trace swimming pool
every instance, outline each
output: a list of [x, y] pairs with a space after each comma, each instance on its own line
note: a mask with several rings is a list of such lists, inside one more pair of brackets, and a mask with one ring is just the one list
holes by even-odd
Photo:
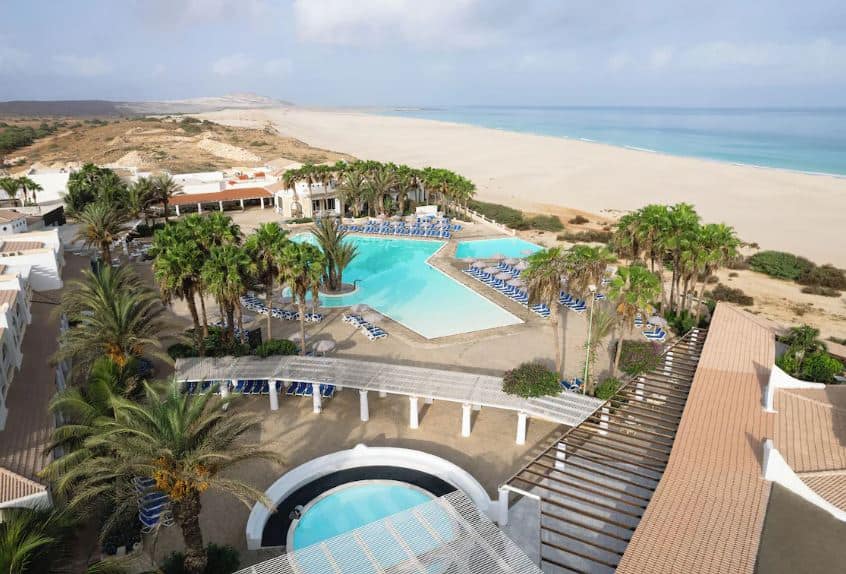
[[[402, 239], [349, 236], [345, 239], [358, 247], [358, 254], [344, 272], [343, 279], [345, 283], [357, 283], [358, 290], [347, 295], [335, 296], [321, 295], [321, 302], [328, 307], [340, 307], [363, 303], [427, 338], [434, 338], [521, 323], [519, 318], [428, 264], [427, 260], [442, 246], [443, 242]], [[316, 242], [310, 233], [294, 236], [294, 240]]]
[[523, 258], [544, 248], [533, 243], [514, 237], [506, 238], [466, 241], [459, 242], [456, 253], [456, 258], [467, 258], [486, 259], [491, 257], [496, 254], [500, 254], [507, 258]]
[[409, 484], [392, 481], [365, 481], [345, 484], [324, 494], [305, 508], [302, 516], [293, 527], [293, 535], [288, 537], [288, 550], [298, 550], [351, 530], [432, 500], [433, 495]]

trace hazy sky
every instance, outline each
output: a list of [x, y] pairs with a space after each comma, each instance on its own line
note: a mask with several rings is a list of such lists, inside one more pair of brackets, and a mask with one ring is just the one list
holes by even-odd
[[761, 105], [846, 105], [846, 0], [261, 0], [0, 0], [0, 99], [168, 99], [247, 92], [313, 105], [420, 105], [459, 104], [756, 106]]

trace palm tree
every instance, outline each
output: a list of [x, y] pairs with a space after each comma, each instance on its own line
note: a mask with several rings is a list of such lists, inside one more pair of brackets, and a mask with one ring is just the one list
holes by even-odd
[[394, 175], [387, 167], [383, 166], [373, 172], [369, 180], [369, 184], [370, 210], [372, 215], [375, 215], [374, 203], [379, 206], [379, 211], [384, 213], [384, 202], [385, 198], [392, 190], [396, 183]]
[[682, 252], [695, 242], [699, 227], [699, 217], [691, 204], [681, 203], [670, 207], [667, 227], [661, 240], [662, 247], [666, 250], [672, 261], [672, 273], [669, 302], [669, 307], [672, 312], [677, 309], [676, 293], [680, 292], [679, 285], [682, 274]]
[[193, 321], [195, 346], [202, 357], [205, 352], [204, 338], [207, 334], [205, 328], [201, 328], [195, 296], [200, 292], [203, 253], [187, 228], [181, 222], [156, 231], [153, 241], [151, 252], [153, 256], [153, 272], [164, 304], [170, 304], [175, 297], [186, 301]]
[[306, 300], [310, 293], [314, 300], [318, 297], [319, 288], [326, 265], [325, 257], [319, 248], [307, 243], [289, 242], [281, 251], [279, 261], [281, 281], [290, 288], [293, 300], [298, 307], [300, 324], [300, 354], [305, 355], [305, 322]]
[[732, 261], [738, 257], [738, 250], [741, 244], [733, 228], [725, 224], [706, 224], [701, 227], [697, 244], [700, 251], [700, 269], [698, 269], [702, 276], [702, 283], [700, 288], [696, 305], [696, 321], [698, 325], [707, 280], [716, 270]]
[[[326, 265], [326, 282], [329, 291], [337, 291], [341, 289], [343, 268], [356, 256], [357, 250], [355, 246], [344, 241], [348, 233], [341, 229], [337, 221], [333, 219], [325, 218], [317, 222], [311, 231], [324, 254]], [[344, 265], [339, 265], [339, 258], [340, 261]]]
[[605, 308], [600, 307], [594, 311], [592, 320], [593, 324], [590, 330], [590, 336], [586, 343], [588, 359], [588, 371], [585, 382], [585, 391], [592, 395], [596, 384], [595, 379], [592, 374], [596, 364], [597, 347], [604, 346], [604, 341], [614, 334], [618, 326], [618, 316]]
[[168, 221], [169, 202], [170, 198], [176, 193], [181, 190], [181, 185], [174, 181], [169, 174], [159, 174], [150, 178], [149, 182], [151, 194], [150, 195], [150, 201], [161, 203], [165, 221]]
[[556, 371], [561, 377], [563, 367], [562, 344], [560, 330], [560, 318], [561, 308], [559, 301], [561, 291], [562, 277], [566, 271], [566, 259], [560, 248], [550, 248], [535, 253], [529, 256], [527, 269], [521, 275], [526, 283], [530, 305], [545, 303], [551, 310], [550, 318], [554, 335], [555, 357], [555, 365]]
[[416, 171], [404, 165], [399, 167], [397, 171], [395, 188], [397, 195], [397, 205], [399, 215], [404, 215], [406, 203], [409, 193], [413, 190], [417, 188]]
[[279, 266], [278, 257], [287, 242], [287, 232], [274, 222], [262, 224], [255, 233], [247, 238], [245, 246], [255, 266], [257, 277], [264, 287], [266, 298], [266, 305], [268, 309], [267, 318], [267, 336], [268, 340], [272, 339], [272, 318], [273, 304], [272, 297], [274, 282], [279, 274]]
[[24, 574], [53, 571], [53, 562], [57, 566], [60, 559], [66, 550], [65, 546], [72, 531], [73, 521], [67, 510], [54, 508], [5, 508], [3, 512], [3, 519], [0, 523], [0, 571], [11, 574]]
[[128, 229], [127, 225], [128, 217], [124, 211], [102, 201], [98, 201], [88, 205], [78, 216], [80, 227], [75, 237], [76, 241], [81, 239], [86, 247], [97, 247], [100, 251], [102, 260], [107, 266], [111, 261], [111, 245], [122, 237]]
[[624, 333], [634, 331], [636, 318], [639, 314], [645, 318], [654, 312], [653, 302], [660, 297], [661, 289], [661, 282], [657, 276], [641, 265], [634, 265], [618, 268], [615, 276], [611, 281], [609, 291], [609, 299], [615, 303], [617, 315], [619, 316], [623, 331], [617, 339], [613, 371], [612, 374], [616, 374], [620, 363], [623, 337]]
[[37, 204], [36, 197], [36, 191], [43, 191], [43, 187], [33, 180], [26, 176], [20, 176], [17, 180], [20, 187], [23, 191], [25, 204], [29, 199], [29, 192], [32, 192], [32, 202]]
[[86, 508], [115, 492], [115, 484], [127, 484], [131, 477], [143, 476], [155, 478], [156, 488], [170, 497], [173, 518], [181, 530], [186, 548], [184, 567], [190, 573], [199, 574], [204, 571], [207, 560], [199, 519], [202, 509], [201, 494], [211, 489], [232, 495], [249, 507], [256, 501], [266, 502], [261, 492], [252, 486], [233, 477], [231, 470], [242, 463], [261, 459], [281, 463], [279, 455], [261, 445], [244, 442], [245, 437], [258, 426], [261, 417], [247, 412], [235, 413], [225, 411], [219, 407], [231, 399], [220, 399], [213, 393], [190, 395], [181, 393], [179, 384], [175, 379], [161, 396], [149, 385], [145, 386], [147, 400], [140, 402], [119, 398], [114, 400], [115, 418], [100, 420], [96, 433], [84, 442], [93, 454], [67, 471], [62, 480], [76, 484], [70, 504], [74, 508]]
[[137, 218], [143, 215], [146, 224], [148, 220], [148, 209], [151, 202], [153, 192], [149, 178], [142, 177], [130, 185], [127, 191], [127, 209], [133, 218]]
[[364, 199], [367, 194], [368, 183], [360, 171], [354, 170], [345, 174], [341, 183], [335, 190], [338, 199], [344, 206], [349, 205], [354, 217], [360, 217], [363, 207]]
[[2, 177], [0, 180], [0, 188], [6, 193], [8, 197], [13, 203], [13, 204], [17, 202], [17, 195], [21, 187], [20, 183], [16, 178], [8, 177]]
[[161, 336], [168, 326], [163, 318], [164, 309], [157, 293], [145, 286], [129, 267], [114, 268], [105, 264], [95, 271], [85, 270], [81, 279], [71, 281], [63, 292], [60, 307], [73, 326], [61, 334], [59, 349], [56, 354], [56, 360], [73, 359], [74, 369], [83, 372], [99, 357], [106, 356], [119, 366], [125, 366], [132, 358], [140, 358], [148, 354], [160, 356]]
[[230, 341], [235, 341], [235, 315], [237, 311], [238, 328], [243, 334], [243, 321], [240, 298], [246, 292], [249, 279], [255, 273], [255, 266], [247, 252], [238, 245], [225, 244], [212, 247], [202, 269], [201, 276], [210, 293], [215, 296], [226, 317], [227, 334]]

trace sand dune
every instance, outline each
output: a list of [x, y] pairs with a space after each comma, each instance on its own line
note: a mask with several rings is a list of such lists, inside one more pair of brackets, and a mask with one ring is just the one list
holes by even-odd
[[204, 115], [217, 122], [248, 127], [260, 127], [270, 120], [280, 132], [315, 146], [348, 153], [360, 158], [399, 162], [418, 167], [433, 165], [450, 168], [471, 178], [478, 186], [478, 198], [539, 212], [551, 205], [577, 208], [597, 213], [634, 209], [651, 202], [691, 202], [706, 221], [724, 221], [735, 226], [744, 240], [759, 243], [762, 248], [792, 251], [816, 260], [846, 267], [846, 242], [843, 234], [846, 211], [846, 179], [670, 156], [560, 138], [516, 133], [443, 122], [371, 115], [357, 112], [285, 108], [253, 110], [227, 110]]

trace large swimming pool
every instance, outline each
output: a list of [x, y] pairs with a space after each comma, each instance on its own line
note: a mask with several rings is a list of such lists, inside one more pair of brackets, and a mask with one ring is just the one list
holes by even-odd
[[514, 237], [504, 238], [467, 241], [459, 242], [456, 253], [456, 258], [464, 258], [487, 259], [498, 254], [508, 258], [523, 258], [544, 248], [533, 243]]
[[434, 496], [414, 486], [399, 482], [387, 481], [368, 481], [360, 483], [350, 483], [328, 492], [307, 507], [299, 521], [294, 525], [293, 538], [289, 535], [288, 550], [297, 550], [311, 545], [432, 500]]
[[[345, 239], [358, 247], [358, 255], [344, 271], [343, 279], [345, 283], [357, 283], [358, 291], [342, 296], [321, 296], [321, 300], [326, 307], [340, 307], [363, 303], [427, 338], [434, 338], [521, 323], [520, 319], [428, 264], [427, 260], [442, 246], [442, 242], [402, 239], [349, 236]], [[294, 236], [294, 240], [314, 242], [313, 236], [309, 234]]]

